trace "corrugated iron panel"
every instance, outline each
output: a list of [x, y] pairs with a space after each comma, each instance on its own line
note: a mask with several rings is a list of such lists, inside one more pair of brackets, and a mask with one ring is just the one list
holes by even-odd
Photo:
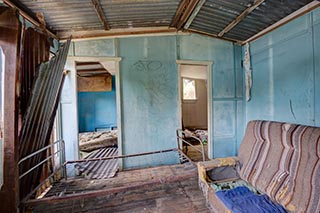
[[125, 0], [116, 0], [118, 1], [110, 0], [100, 0], [101, 4], [111, 28], [119, 28], [142, 27], [170, 26], [169, 25], [175, 14], [181, 0], [141, 0], [137, 1]]
[[20, 95], [19, 94], [20, 106], [20, 112], [22, 116], [24, 116], [31, 93], [32, 86], [36, 75], [37, 68], [41, 63], [49, 60], [50, 43], [49, 42], [47, 36], [39, 33], [32, 28], [27, 28], [29, 29], [23, 31], [22, 36], [23, 34], [22, 43], [22, 47], [20, 51], [21, 58], [21, 62], [19, 68]]
[[[78, 173], [83, 174], [88, 178], [91, 179], [102, 179], [114, 177], [119, 168], [118, 163], [118, 159], [110, 159], [112, 160], [91, 161], [80, 163], [75, 165], [76, 168]], [[118, 148], [116, 147], [105, 147], [107, 148], [102, 148], [90, 153], [89, 155], [84, 158], [85, 159], [90, 159], [108, 157], [113, 157], [118, 155]]]
[[[48, 145], [49, 143], [55, 116], [58, 105], [64, 79], [64, 75], [63, 71], [67, 56], [70, 43], [70, 39], [66, 44], [62, 44], [56, 56], [52, 58], [49, 62], [42, 64], [39, 69], [38, 75], [33, 86], [32, 92], [29, 100], [29, 104], [24, 117], [19, 137], [19, 142], [20, 146], [19, 153], [21, 159], [35, 152]], [[39, 167], [20, 179], [20, 195], [23, 199], [34, 187], [38, 185], [41, 173], [41, 169]], [[20, 175], [26, 172], [33, 167], [40, 164], [46, 157], [46, 152], [42, 152], [24, 161], [20, 165]]]
[[[313, 0], [300, 0], [296, 1], [286, 0], [267, 0], [248, 15], [233, 28], [222, 37], [224, 38], [241, 41], [244, 41], [271, 25], [297, 10], [309, 3]], [[239, 1], [235, 0], [226, 1], [220, 0], [207, 0], [201, 9], [189, 28], [195, 30], [217, 35], [230, 23], [234, 20], [244, 11], [255, 2], [252, 0], [243, 0]]]
[[231, 22], [246, 9], [249, 4], [254, 1], [250, 0], [230, 0], [226, 1], [222, 0], [207, 0], [192, 23], [189, 28], [192, 29], [202, 31], [207, 33], [216, 34], [220, 32]]
[[[145, 27], [168, 26], [174, 16], [180, 2], [180, 0], [141, 0], [137, 1], [127, 0], [100, 0], [100, 4], [111, 28]], [[56, 31], [88, 30], [95, 30], [104, 29], [102, 24], [90, 0], [80, 0], [50, 1], [40, 0], [36, 1], [24, 0], [20, 0], [24, 5], [35, 13], [40, 12], [44, 13], [45, 19], [50, 28]]]
[[24, 5], [35, 13], [40, 12], [44, 14], [48, 26], [55, 31], [62, 31], [66, 30], [70, 31], [75, 30], [90, 30], [103, 29], [102, 23], [101, 23], [93, 6], [90, 0], [75, 0], [53, 1], [39, 0], [35, 1], [31, 0], [20, 0]]
[[251, 13], [243, 20], [237, 25], [227, 33], [226, 32], [225, 37], [240, 40], [246, 40], [257, 33], [285, 17], [304, 6], [313, 0], [294, 0], [296, 1], [288, 0], [267, 0], [263, 3]]

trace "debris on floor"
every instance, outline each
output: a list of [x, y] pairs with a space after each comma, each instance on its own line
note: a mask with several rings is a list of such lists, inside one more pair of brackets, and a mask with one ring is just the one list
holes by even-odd
[[[119, 168], [118, 163], [118, 159], [113, 159], [109, 160], [89, 161], [76, 164], [75, 166], [77, 173], [77, 175], [84, 175], [86, 178], [91, 179], [101, 179], [114, 177]], [[106, 148], [101, 148], [97, 150], [92, 152], [83, 159], [86, 159], [101, 158], [117, 156], [118, 154], [118, 148], [116, 147], [108, 147]]]
[[113, 146], [117, 145], [117, 130], [111, 130], [107, 131], [89, 132], [79, 133], [79, 145], [80, 151], [90, 152], [91, 151], [101, 148]]

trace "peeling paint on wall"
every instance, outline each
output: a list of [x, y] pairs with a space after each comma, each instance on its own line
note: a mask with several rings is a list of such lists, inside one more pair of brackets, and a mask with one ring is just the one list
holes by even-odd
[[246, 101], [250, 101], [251, 97], [252, 79], [252, 71], [251, 66], [250, 53], [250, 49], [249, 44], [248, 42], [245, 46], [244, 64], [245, 74], [245, 79], [246, 97]]

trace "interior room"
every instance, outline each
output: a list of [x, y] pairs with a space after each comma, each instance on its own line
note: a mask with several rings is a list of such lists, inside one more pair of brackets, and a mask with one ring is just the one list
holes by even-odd
[[[180, 73], [181, 91], [182, 101], [181, 105], [182, 129], [185, 134], [185, 139], [200, 150], [203, 148], [205, 157], [209, 156], [208, 155], [208, 90], [207, 83], [208, 79], [207, 77], [208, 67], [205, 65], [187, 65], [183, 64], [179, 66]], [[188, 146], [190, 144], [185, 143], [183, 149], [184, 153], [188, 155], [193, 161], [199, 161], [203, 160], [201, 152], [199, 152], [195, 149], [189, 149]]]
[[319, 178], [320, 174], [320, 2], [311, 0], [242, 0], [238, 1], [204, 0], [96, 0], [58, 1], [0, 0], [0, 110], [0, 195], [1, 209], [6, 212], [250, 212], [320, 212]]
[[[80, 159], [90, 159], [100, 157], [107, 157], [116, 156], [118, 151], [117, 140], [117, 124], [115, 78], [115, 64], [113, 61], [101, 63], [102, 62], [87, 62], [76, 62], [78, 101], [78, 111], [79, 131], [78, 139], [79, 143]], [[92, 162], [80, 163], [75, 165], [78, 175], [83, 174], [92, 178], [113, 177], [118, 169], [118, 164], [117, 160], [107, 162], [106, 160], [104, 163]]]

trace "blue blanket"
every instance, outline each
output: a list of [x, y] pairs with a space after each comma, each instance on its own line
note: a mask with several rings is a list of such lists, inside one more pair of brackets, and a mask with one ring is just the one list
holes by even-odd
[[254, 193], [244, 186], [240, 186], [233, 189], [228, 190], [224, 190], [216, 192], [217, 197], [234, 213], [284, 213], [287, 211], [280, 205], [272, 202], [267, 195], [259, 195]]

